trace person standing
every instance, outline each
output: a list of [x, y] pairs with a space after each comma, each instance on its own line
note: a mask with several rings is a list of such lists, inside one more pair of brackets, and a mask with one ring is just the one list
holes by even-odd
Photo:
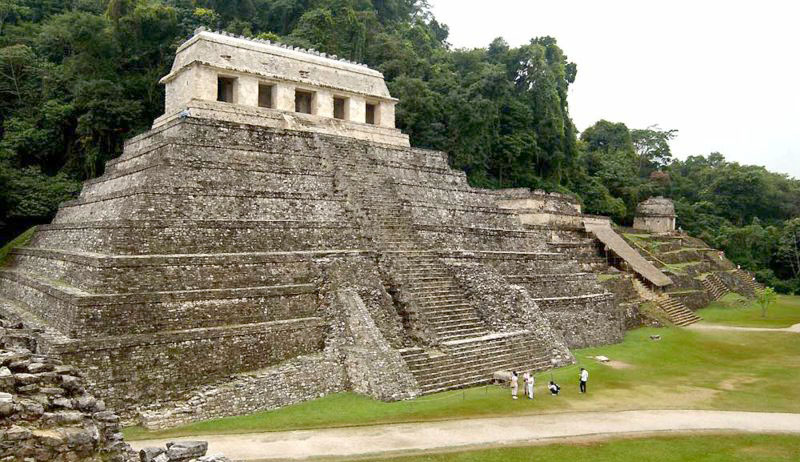
[[589, 375], [588, 371], [584, 368], [580, 368], [580, 393], [586, 393], [586, 389]]
[[517, 371], [512, 371], [511, 376], [511, 385], [512, 399], [516, 400], [517, 399], [518, 399], [517, 395], [518, 393], [518, 376], [516, 372]]
[[525, 373], [524, 371], [522, 378], [523, 378], [524, 386], [523, 390], [527, 397], [530, 398], [528, 391], [528, 385], [530, 378], [530, 373], [526, 371]]
[[529, 399], [534, 399], [534, 393], [535, 377], [533, 373], [532, 372], [530, 373], [526, 373], [527, 378], [526, 380], [527, 394]]

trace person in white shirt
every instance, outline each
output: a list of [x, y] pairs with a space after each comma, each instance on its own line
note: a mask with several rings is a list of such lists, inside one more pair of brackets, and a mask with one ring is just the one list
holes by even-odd
[[534, 392], [535, 378], [533, 373], [530, 373], [526, 372], [525, 377], [526, 377], [526, 381], [527, 395], [529, 399], [534, 399]]
[[512, 371], [511, 378], [511, 383], [512, 399], [514, 399], [515, 400], [519, 398], [517, 396], [518, 392], [518, 375], [516, 371]]
[[580, 368], [580, 393], [586, 393], [586, 388], [589, 375], [588, 371], [584, 368]]

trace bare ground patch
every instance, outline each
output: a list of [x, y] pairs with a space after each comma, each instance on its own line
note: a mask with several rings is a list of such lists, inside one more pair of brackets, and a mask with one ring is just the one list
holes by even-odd
[[760, 380], [759, 378], [751, 376], [740, 376], [736, 377], [731, 377], [720, 382], [718, 386], [721, 390], [732, 391], [744, 386], [752, 384]]
[[617, 369], [628, 369], [634, 367], [633, 365], [622, 361], [614, 360], [610, 360], [610, 361], [603, 363], [606, 365], [612, 368]]

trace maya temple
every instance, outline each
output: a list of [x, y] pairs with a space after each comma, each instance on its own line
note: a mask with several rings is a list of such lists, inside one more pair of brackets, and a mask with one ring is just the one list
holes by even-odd
[[[677, 325], [697, 321], [692, 310], [730, 290], [752, 291], [752, 280], [699, 240], [675, 233], [675, 211], [665, 198], [641, 206], [635, 233], [624, 234], [605, 217], [583, 215], [577, 197], [524, 189], [489, 190], [470, 187], [463, 172], [449, 168], [446, 153], [410, 147], [408, 137], [395, 127], [395, 104], [379, 71], [323, 53], [198, 29], [178, 50], [171, 72], [161, 80], [166, 89], [165, 114], [155, 121], [151, 130], [127, 141], [123, 155], [107, 163], [103, 176], [86, 182], [78, 198], [63, 203], [51, 224], [39, 226], [30, 243], [14, 251], [9, 265], [0, 270], [0, 315], [22, 321], [36, 332], [36, 349], [80, 368], [96, 393], [127, 418], [152, 428], [279, 407], [341, 391], [353, 391], [386, 401], [489, 382], [499, 370], [542, 370], [575, 362], [569, 348], [618, 343], [627, 328], [643, 323], [639, 307], [649, 302]], [[672, 254], [689, 255], [700, 263], [677, 271]], [[659, 245], [647, 248], [643, 235]]]

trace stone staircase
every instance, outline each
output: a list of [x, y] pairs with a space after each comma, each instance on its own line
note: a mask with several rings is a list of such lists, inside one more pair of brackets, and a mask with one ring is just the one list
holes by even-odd
[[678, 326], [686, 326], [694, 323], [702, 319], [696, 315], [687, 307], [683, 303], [664, 294], [658, 294], [649, 289], [639, 279], [634, 279], [633, 282], [634, 287], [642, 299], [654, 302], [661, 310], [665, 312], [672, 323]]
[[438, 350], [424, 350], [420, 348], [412, 348], [401, 350], [402, 355], [424, 394], [491, 382], [494, 371], [537, 371], [552, 367], [549, 360], [549, 355], [543, 347], [536, 342], [528, 332], [491, 334], [464, 340], [444, 342]]
[[399, 350], [423, 393], [430, 393], [490, 382], [495, 371], [504, 370], [540, 370], [551, 367], [549, 353], [537, 343], [534, 334], [527, 331], [507, 333], [490, 333], [444, 263], [418, 239], [412, 225], [413, 221], [408, 208], [398, 193], [392, 179], [371, 171], [349, 179], [351, 197], [359, 204], [369, 226], [369, 234], [375, 249], [391, 262], [392, 269], [410, 306], [407, 314], [411, 325], [417, 323], [436, 338], [433, 346], [407, 348]]
[[764, 285], [754, 280], [754, 275], [742, 269], [738, 269], [734, 271], [740, 278], [747, 289], [755, 296], [759, 292], [765, 289]]
[[488, 332], [479, 318], [464, 296], [462, 291], [453, 277], [449, 275], [446, 267], [439, 261], [437, 256], [431, 252], [420, 251], [416, 252], [395, 253], [395, 261], [407, 292], [419, 312], [420, 318], [424, 319], [439, 341], [444, 342], [486, 336]]
[[[411, 217], [396, 193], [393, 182], [388, 178], [362, 182], [359, 195], [368, 218], [373, 225], [372, 232], [373, 241], [379, 251], [388, 256], [401, 279], [402, 285], [415, 309], [411, 316], [411, 322], [423, 322], [428, 329], [433, 332], [439, 342], [443, 342], [483, 336], [489, 334], [482, 322], [464, 297], [463, 292], [456, 281], [434, 253], [426, 250], [418, 241], [413, 230]], [[373, 174], [372, 178], [379, 177]]]
[[716, 274], [709, 274], [703, 280], [702, 278], [702, 283], [705, 289], [711, 297], [712, 300], [718, 300], [728, 293], [729, 291], [727, 287], [720, 279]]
[[686, 326], [698, 322], [701, 318], [696, 315], [687, 307], [681, 302], [668, 296], [666, 296], [656, 302], [659, 307], [668, 314], [671, 321], [674, 324], [678, 326]]

